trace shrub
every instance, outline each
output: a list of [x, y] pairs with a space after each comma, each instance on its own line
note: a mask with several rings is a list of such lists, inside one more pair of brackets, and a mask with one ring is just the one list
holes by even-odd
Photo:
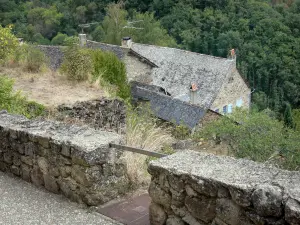
[[128, 84], [126, 73], [126, 69], [124, 63], [119, 60], [116, 55], [110, 52], [103, 52], [99, 50], [92, 50], [92, 56], [93, 64], [94, 68], [92, 73], [94, 81], [100, 78], [100, 80], [101, 80], [117, 87], [116, 94], [119, 98], [126, 99], [130, 98], [130, 88]]
[[11, 27], [7, 27], [3, 28], [0, 24], [0, 63], [1, 61], [3, 62], [10, 56], [14, 53], [18, 45], [18, 41], [16, 37], [12, 34]]
[[21, 114], [29, 118], [31, 118], [36, 117], [42, 115], [45, 111], [45, 109], [43, 105], [37, 103], [32, 101], [28, 102], [26, 98], [22, 96], [20, 92], [13, 92], [13, 84], [14, 84], [13, 80], [1, 75], [0, 78], [0, 110], [6, 110], [11, 113]]
[[27, 71], [36, 73], [40, 72], [43, 67], [46, 63], [47, 62], [45, 54], [39, 49], [35, 46], [31, 45], [23, 45], [25, 50], [24, 49], [25, 54], [24, 59], [24, 67]]
[[[295, 170], [300, 169], [300, 146], [299, 148], [300, 133], [288, 128], [286, 128], [282, 122], [270, 117], [263, 112], [256, 112], [249, 114], [242, 111], [233, 114], [231, 118], [225, 117], [209, 124], [202, 130], [194, 135], [194, 139], [198, 140], [200, 138], [204, 137], [210, 139], [214, 137], [222, 138], [220, 139], [225, 141], [230, 145], [231, 154], [239, 158], [247, 158], [255, 161], [272, 163], [286, 169], [290, 169]], [[238, 121], [239, 123], [233, 122]]]
[[64, 53], [64, 59], [60, 69], [60, 71], [68, 77], [68, 79], [72, 80], [81, 81], [88, 80], [90, 72], [91, 74], [93, 67], [93, 65], [90, 51], [86, 49], [82, 49], [75, 45], [73, 45], [68, 47]]
[[66, 39], [67, 38], [69, 37], [65, 34], [63, 34], [59, 32], [58, 33], [51, 41], [51, 44], [54, 45], [63, 45]]
[[182, 122], [178, 125], [175, 125], [174, 129], [172, 130], [172, 134], [176, 139], [183, 140], [189, 138], [191, 133], [190, 129]]

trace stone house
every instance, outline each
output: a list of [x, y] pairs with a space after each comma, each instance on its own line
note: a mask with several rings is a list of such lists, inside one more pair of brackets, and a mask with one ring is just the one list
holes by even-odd
[[[173, 48], [135, 43], [129, 38], [123, 38], [121, 46], [110, 45], [91, 41], [87, 41], [87, 46], [115, 52], [118, 57], [123, 60], [126, 66], [129, 81], [136, 81], [141, 83], [160, 87], [168, 95], [176, 99], [196, 105], [207, 110], [209, 109], [222, 114], [232, 113], [233, 108], [238, 107], [249, 109], [250, 103], [251, 90], [238, 71], [236, 67], [236, 57], [227, 58], [223, 58], [211, 56]], [[197, 90], [191, 90], [191, 84], [195, 85]]]
[[[86, 40], [86, 35], [81, 34], [80, 39], [80, 44], [86, 47], [99, 49], [112, 52], [125, 63], [127, 71], [128, 80], [133, 83], [132, 93], [134, 98], [149, 101], [153, 110], [159, 118], [170, 121], [174, 121], [178, 124], [182, 122], [192, 128], [206, 120], [206, 117], [213, 118], [217, 115], [230, 114], [235, 107], [241, 107], [249, 110], [251, 97], [251, 90], [239, 73], [236, 67], [236, 57], [224, 58], [216, 57], [173, 48], [135, 43], [129, 38], [123, 38], [121, 46], [102, 43]], [[48, 55], [51, 60], [51, 68], [55, 69], [58, 68], [62, 60], [63, 54], [59, 46], [39, 46]]]

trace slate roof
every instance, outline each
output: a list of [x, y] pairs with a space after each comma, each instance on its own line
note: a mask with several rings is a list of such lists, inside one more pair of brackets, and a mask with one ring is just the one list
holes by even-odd
[[219, 92], [231, 69], [235, 68], [235, 61], [230, 59], [211, 56], [192, 52], [173, 48], [133, 43], [131, 49], [133, 51], [146, 58], [157, 66], [152, 69], [152, 85], [161, 86], [175, 98], [181, 99], [180, 95], [186, 97], [182, 98], [188, 100], [189, 90], [191, 83], [196, 83], [199, 89], [197, 95], [196, 104], [204, 108], [209, 108]]
[[120, 46], [114, 45], [103, 43], [87, 40], [87, 47], [95, 49], [99, 48], [100, 49], [104, 51], [106, 51], [113, 52], [119, 59], [123, 59], [123, 58], [125, 54], [124, 49]]

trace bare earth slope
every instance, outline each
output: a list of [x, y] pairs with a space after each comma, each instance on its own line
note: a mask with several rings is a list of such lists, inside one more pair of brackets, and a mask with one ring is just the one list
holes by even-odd
[[46, 106], [57, 106], [61, 104], [72, 104], [78, 101], [83, 101], [100, 98], [104, 95], [104, 92], [98, 88], [93, 87], [92, 85], [85, 82], [76, 83], [68, 81], [65, 77], [62, 76], [57, 73], [51, 73], [51, 72], [40, 74], [30, 74], [22, 72], [17, 69], [2, 69], [1, 74], [5, 74], [9, 77], [14, 78], [15, 82], [14, 90], [21, 90], [24, 95], [28, 97], [28, 99], [33, 100]]

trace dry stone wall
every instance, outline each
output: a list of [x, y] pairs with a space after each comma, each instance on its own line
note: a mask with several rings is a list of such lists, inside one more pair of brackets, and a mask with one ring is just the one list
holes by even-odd
[[300, 173], [288, 171], [280, 170], [273, 167], [242, 159], [238, 160], [230, 157], [222, 157], [209, 154], [203, 154], [192, 151], [182, 151], [161, 159], [150, 162], [148, 170], [152, 177], [149, 193], [152, 200], [150, 207], [150, 220], [152, 225], [183, 225], [187, 224], [196, 225], [265, 225], [281, 225], [285, 224], [300, 225]]
[[117, 99], [111, 99], [103, 98], [101, 99], [93, 100], [89, 101], [79, 102], [71, 106], [66, 105], [62, 105], [58, 107], [58, 112], [57, 119], [62, 120], [71, 119], [75, 119], [80, 121], [94, 128], [98, 129], [102, 129], [110, 131], [114, 131], [122, 134], [125, 130], [126, 110], [125, 102]]
[[38, 186], [43, 186], [48, 190], [55, 193], [61, 193], [72, 200], [89, 205], [97, 205], [113, 199], [125, 193], [129, 187], [129, 183], [126, 173], [126, 166], [120, 158], [121, 152], [109, 148], [109, 143], [120, 143], [121, 138], [118, 134], [89, 128], [63, 124], [58, 122], [35, 120], [29, 120], [24, 117], [8, 114], [4, 111], [0, 111], [0, 171], [9, 172], [21, 178]]

